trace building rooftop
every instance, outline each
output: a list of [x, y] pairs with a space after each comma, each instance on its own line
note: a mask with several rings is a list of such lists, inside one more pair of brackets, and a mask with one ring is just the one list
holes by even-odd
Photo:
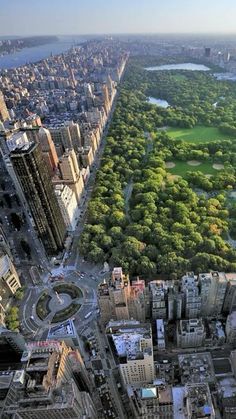
[[204, 329], [204, 325], [202, 319], [200, 318], [198, 319], [192, 319], [184, 320], [180, 320], [179, 324], [181, 332], [182, 333], [194, 333], [195, 331], [196, 330], [200, 328], [200, 329]]
[[184, 409], [185, 388], [186, 387], [173, 387], [172, 390], [173, 395], [174, 413], [174, 419], [186, 419], [186, 417]]
[[[114, 344], [116, 348], [117, 353], [119, 357], [126, 357], [129, 359], [135, 359], [141, 356], [146, 353], [151, 354], [152, 348], [146, 346], [142, 347], [142, 341], [147, 339], [151, 339], [151, 326], [148, 324], [141, 324], [140, 322], [130, 321], [121, 321], [123, 322], [116, 321], [118, 322], [110, 322], [107, 327], [107, 331], [111, 333]], [[113, 323], [113, 327], [110, 326]]]
[[227, 378], [220, 379], [218, 383], [220, 392], [221, 392], [223, 398], [228, 398], [235, 397], [236, 399], [236, 379], [233, 377], [227, 377]]
[[73, 321], [72, 320], [68, 320], [59, 325], [52, 327], [49, 329], [47, 338], [50, 339], [64, 337], [72, 337], [76, 336], [76, 332]]
[[164, 339], [165, 337], [165, 332], [163, 319], [157, 319], [156, 321], [157, 337], [159, 339]]
[[0, 252], [0, 277], [4, 277], [5, 274], [9, 271], [10, 267], [10, 260], [8, 256], [4, 253]]
[[141, 397], [142, 399], [153, 398], [157, 398], [157, 388], [155, 387], [151, 387], [149, 388], [142, 388], [141, 391]]
[[197, 383], [199, 384], [190, 384], [186, 385], [186, 389], [187, 403], [188, 412], [191, 412], [193, 418], [200, 418], [202, 419], [209, 416], [213, 413], [214, 410], [211, 398], [209, 387], [207, 384], [201, 384]]
[[179, 355], [178, 358], [179, 365], [181, 372], [181, 381], [183, 384], [190, 383], [205, 383], [203, 382], [211, 383], [215, 381], [214, 370], [211, 355], [207, 352], [203, 352], [205, 353], [189, 354]]
[[23, 154], [23, 153], [31, 151], [35, 146], [36, 148], [36, 144], [33, 142], [29, 142], [24, 144], [19, 145], [13, 150], [11, 151], [11, 155], [14, 156], [14, 155]]

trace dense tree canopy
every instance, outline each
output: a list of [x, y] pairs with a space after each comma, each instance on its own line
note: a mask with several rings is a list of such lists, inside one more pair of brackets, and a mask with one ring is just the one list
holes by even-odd
[[[229, 228], [236, 234], [236, 224], [232, 219], [236, 213], [236, 205], [227, 206], [225, 192], [235, 187], [236, 142], [232, 136], [236, 135], [236, 85], [231, 82], [218, 82], [211, 73], [183, 71], [177, 74], [173, 71], [157, 72], [147, 72], [142, 66], [142, 59], [135, 58], [130, 60], [107, 141], [101, 167], [98, 171], [93, 195], [88, 207], [87, 222], [79, 244], [81, 253], [87, 258], [95, 263], [107, 260], [114, 265], [121, 265], [125, 270], [146, 276], [151, 276], [157, 273], [165, 273], [170, 275], [181, 274], [187, 270], [204, 271], [209, 269], [226, 271], [235, 269], [236, 251], [224, 240], [228, 234]], [[224, 133], [229, 134], [229, 139], [195, 144], [169, 138], [168, 131], [157, 128], [167, 126], [192, 127], [198, 124], [217, 126]], [[164, 163], [173, 159], [183, 161], [194, 159], [216, 163], [224, 163], [224, 169], [210, 179], [199, 171], [187, 173], [185, 179], [169, 175]], [[168, 100], [172, 107], [165, 109], [151, 105], [145, 101], [148, 95]], [[217, 101], [217, 106], [211, 106]]]

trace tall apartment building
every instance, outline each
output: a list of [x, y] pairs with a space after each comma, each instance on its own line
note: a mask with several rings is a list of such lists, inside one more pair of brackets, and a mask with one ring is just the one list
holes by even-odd
[[51, 136], [50, 131], [43, 127], [41, 127], [38, 132], [39, 141], [44, 157], [47, 162], [48, 166], [50, 169], [53, 174], [57, 168], [58, 164], [58, 158], [57, 154], [56, 149]]
[[65, 224], [68, 231], [74, 231], [79, 217], [79, 210], [75, 194], [69, 186], [61, 184], [57, 185], [55, 185], [55, 192], [59, 205]]
[[129, 318], [132, 319], [132, 318], [137, 320], [141, 322], [145, 322], [146, 318], [146, 308], [147, 302], [145, 285], [145, 281], [138, 278], [135, 280], [133, 280], [130, 286], [130, 291], [128, 297], [128, 302]]
[[227, 316], [225, 331], [226, 331], [227, 342], [235, 347], [236, 347], [236, 311], [233, 311], [232, 313]]
[[168, 289], [168, 320], [177, 320], [182, 318], [183, 306], [184, 294], [176, 290], [172, 287]]
[[129, 386], [127, 390], [133, 415], [132, 416], [133, 418], [138, 419], [142, 418], [149, 419], [157, 418], [166, 419], [174, 419], [174, 413], [173, 400], [172, 387], [165, 385], [158, 385], [155, 384], [141, 387], [133, 387]]
[[183, 277], [181, 283], [181, 291], [183, 292], [184, 296], [185, 318], [191, 319], [194, 318], [199, 317], [201, 313], [201, 297], [199, 293], [198, 282], [192, 271], [184, 276]]
[[151, 312], [152, 310], [152, 318], [155, 319], [166, 319], [167, 317], [167, 292], [164, 281], [154, 281], [149, 284], [150, 290], [151, 301], [152, 307]]
[[143, 280], [137, 279], [130, 284], [129, 276], [124, 274], [123, 274], [121, 266], [117, 268], [114, 268], [110, 280], [106, 282], [101, 283], [98, 288], [98, 303], [100, 310], [101, 321], [105, 326], [111, 319], [116, 320], [135, 319], [144, 322], [146, 318], [146, 304], [145, 283]]
[[122, 320], [129, 319], [128, 300], [128, 296], [130, 293], [130, 286], [129, 277], [123, 274], [121, 266], [113, 269], [112, 275], [110, 281], [101, 283], [98, 288], [98, 303], [100, 310], [101, 321], [104, 325], [108, 323], [110, 319], [117, 320]]
[[234, 311], [236, 311], [236, 274], [234, 273], [227, 273], [229, 274], [225, 274], [227, 281], [227, 285], [225, 298], [223, 308], [224, 313], [231, 313]]
[[81, 140], [81, 136], [79, 124], [72, 121], [66, 121], [65, 124], [66, 127], [68, 127], [70, 134], [72, 145], [72, 146], [77, 154], [79, 148], [82, 145]]
[[58, 165], [61, 176], [61, 179], [56, 178], [52, 181], [56, 184], [63, 183], [69, 186], [75, 194], [78, 203], [80, 203], [81, 197], [84, 190], [84, 183], [82, 175], [80, 171], [77, 158], [74, 149], [69, 149], [71, 150], [67, 150], [59, 160], [59, 165]]
[[11, 260], [7, 254], [0, 251], [0, 290], [1, 302], [6, 301], [4, 302], [8, 302], [10, 297], [14, 295], [15, 293], [21, 286], [20, 280], [15, 268]]
[[9, 113], [7, 108], [6, 105], [4, 98], [4, 97], [1, 91], [0, 92], [0, 121], [4, 122], [5, 121], [9, 119], [10, 119]]
[[227, 286], [227, 280], [225, 274], [220, 272], [212, 272], [205, 274], [199, 274], [199, 281], [201, 292], [202, 304], [202, 308], [201, 308], [203, 316], [215, 316], [221, 314], [223, 307]]
[[79, 151], [79, 156], [81, 160], [83, 167], [85, 167], [89, 166], [89, 167], [93, 164], [94, 158], [94, 153], [92, 147], [88, 146], [83, 146], [85, 147], [81, 147]]
[[181, 320], [178, 322], [177, 331], [177, 346], [183, 348], [199, 347], [203, 345], [206, 335], [205, 328], [202, 319], [190, 319], [188, 320]]
[[10, 156], [13, 167], [29, 207], [40, 239], [41, 239], [46, 251], [48, 255], [52, 255], [63, 249], [63, 243], [65, 236], [66, 228], [53, 187], [47, 167], [45, 167], [45, 163], [39, 144], [29, 143], [20, 148], [13, 151]]
[[56, 419], [73, 418], [84, 419], [82, 418], [94, 419], [97, 417], [93, 402], [88, 392], [80, 390], [73, 376], [73, 366], [70, 359], [71, 349], [66, 346], [63, 342], [48, 341], [46, 342], [34, 342], [27, 345], [28, 350], [23, 354], [22, 361], [22, 370], [16, 372], [12, 384], [5, 401], [5, 406], [3, 410], [2, 417], [4, 419], [15, 417], [22, 419]]
[[134, 385], [146, 383], [153, 383], [155, 376], [153, 353], [152, 332], [150, 324], [144, 324], [134, 320], [125, 320], [121, 321], [111, 321], [107, 326], [106, 331], [110, 336], [115, 347], [116, 356], [119, 358], [119, 369], [124, 385]]
[[58, 156], [62, 156], [66, 149], [68, 149], [72, 148], [77, 152], [79, 148], [80, 146], [81, 148], [81, 136], [79, 126], [78, 124], [73, 122], [73, 120], [59, 126], [58, 125], [49, 127], [48, 129], [49, 129], [51, 136], [56, 148], [58, 155]]

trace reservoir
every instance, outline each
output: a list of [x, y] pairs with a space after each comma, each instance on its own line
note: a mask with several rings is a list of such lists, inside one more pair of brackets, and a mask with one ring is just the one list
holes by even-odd
[[158, 99], [157, 99], [153, 97], [149, 97], [148, 99], [148, 103], [159, 106], [164, 108], [168, 108], [166, 107], [171, 106], [169, 104], [166, 100]]
[[201, 64], [187, 63], [184, 63], [180, 64], [175, 64], [163, 65], [151, 67], [144, 68], [148, 71], [157, 71], [176, 70], [181, 70], [200, 71], [208, 71], [211, 69], [206, 66]]

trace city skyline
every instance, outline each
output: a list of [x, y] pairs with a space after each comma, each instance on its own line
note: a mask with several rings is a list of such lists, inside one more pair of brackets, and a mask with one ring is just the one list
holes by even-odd
[[168, 0], [163, 4], [154, 0], [136, 0], [121, 0], [110, 5], [104, 0], [79, 0], [70, 0], [69, 4], [63, 0], [53, 1], [49, 3], [45, 0], [41, 0], [39, 9], [37, 1], [21, 0], [20, 4], [15, 0], [10, 1], [0, 0], [0, 7], [2, 12], [0, 18], [0, 36], [21, 36], [50, 34], [69, 35], [98, 34], [165, 33], [236, 33], [234, 21], [234, 16], [236, 12], [236, 6], [233, 0], [228, 0], [217, 4], [212, 0], [200, 0], [196, 3], [191, 3], [186, 0]]

